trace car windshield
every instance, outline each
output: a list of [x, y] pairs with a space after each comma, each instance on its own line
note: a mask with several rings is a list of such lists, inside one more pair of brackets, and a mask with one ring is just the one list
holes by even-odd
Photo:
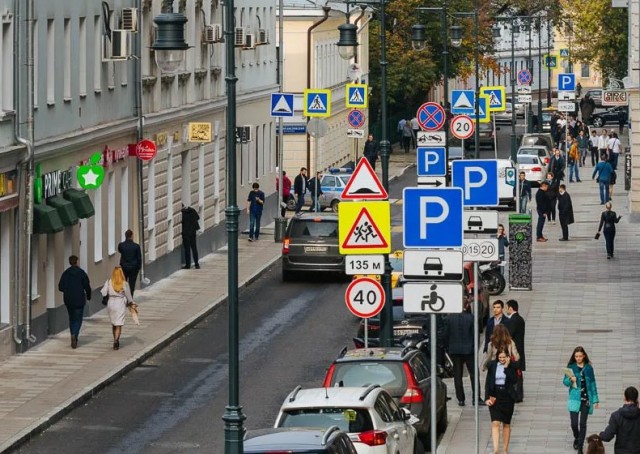
[[519, 149], [517, 154], [520, 155], [531, 155], [536, 156], [545, 154], [545, 150], [540, 148], [524, 148], [524, 147]]
[[373, 430], [373, 424], [371, 418], [367, 409], [336, 407], [328, 407], [326, 408], [309, 408], [293, 409], [285, 411], [280, 422], [280, 427], [304, 427], [321, 428], [326, 429], [333, 426], [337, 426], [342, 430], [351, 433], [356, 433]]
[[386, 389], [393, 395], [399, 394], [407, 387], [406, 376], [402, 362], [398, 361], [364, 361], [362, 362], [351, 361], [342, 363], [336, 363], [331, 385], [339, 384], [343, 386], [354, 387], [360, 387], [373, 384], [377, 384]]
[[538, 164], [538, 158], [535, 156], [528, 154], [519, 154], [517, 160], [519, 164]]
[[302, 237], [325, 238], [338, 237], [337, 229], [338, 225], [337, 221], [331, 220], [316, 221], [312, 220], [299, 220], [297, 221], [293, 221], [290, 237]]
[[448, 157], [450, 160], [453, 159], [462, 159], [463, 157], [463, 151], [462, 147], [453, 147], [449, 146], [449, 152]]

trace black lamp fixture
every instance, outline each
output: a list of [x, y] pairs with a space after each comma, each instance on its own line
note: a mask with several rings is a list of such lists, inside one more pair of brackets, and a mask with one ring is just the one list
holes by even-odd
[[357, 35], [357, 28], [356, 24], [346, 23], [338, 26], [339, 34], [340, 38], [337, 44], [340, 57], [346, 60], [349, 60], [355, 56], [356, 46], [358, 46]]
[[463, 32], [463, 28], [462, 26], [452, 25], [450, 28], [450, 35], [451, 45], [454, 47], [460, 47], [462, 43]]
[[501, 28], [499, 25], [495, 24], [492, 27], [492, 34], [493, 38], [499, 38], [501, 35]]
[[185, 52], [189, 47], [184, 38], [184, 25], [188, 20], [186, 16], [180, 13], [167, 12], [169, 13], [162, 13], [155, 17], [154, 21], [157, 25], [155, 41], [151, 47], [155, 52], [155, 59], [156, 63], [162, 72], [170, 73], [174, 73], [180, 68], [185, 57]]
[[411, 39], [412, 43], [412, 48], [417, 51], [421, 51], [425, 49], [426, 45], [426, 26], [419, 24], [411, 26], [412, 31], [412, 35]]

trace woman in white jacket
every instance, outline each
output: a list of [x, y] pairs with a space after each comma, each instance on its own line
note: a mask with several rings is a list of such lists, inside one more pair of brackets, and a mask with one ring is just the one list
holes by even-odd
[[107, 306], [109, 317], [112, 323], [113, 343], [113, 350], [119, 350], [119, 340], [124, 322], [127, 306], [133, 301], [129, 286], [125, 279], [122, 267], [116, 266], [113, 271], [110, 279], [106, 281], [101, 291], [102, 296], [108, 297], [108, 302]]

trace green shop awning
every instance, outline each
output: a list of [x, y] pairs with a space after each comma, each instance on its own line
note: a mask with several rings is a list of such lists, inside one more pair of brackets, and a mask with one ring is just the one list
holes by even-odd
[[79, 220], [78, 216], [74, 207], [73, 203], [65, 199], [61, 196], [58, 195], [56, 196], [49, 197], [46, 201], [47, 204], [57, 209], [61, 220], [64, 226], [71, 226], [77, 224]]
[[47, 234], [56, 233], [64, 230], [64, 227], [57, 209], [51, 206], [43, 204], [34, 204], [33, 209], [34, 209], [33, 226], [33, 233], [38, 234]]
[[95, 210], [93, 205], [90, 199], [88, 194], [84, 191], [79, 190], [71, 188], [63, 192], [63, 197], [72, 203], [79, 218], [87, 219], [95, 215]]

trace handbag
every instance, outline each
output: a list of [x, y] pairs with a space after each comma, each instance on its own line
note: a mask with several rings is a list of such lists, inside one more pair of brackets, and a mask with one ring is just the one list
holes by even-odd
[[594, 239], [597, 240], [600, 238], [600, 232], [597, 232], [595, 235]]
[[102, 304], [106, 306], [108, 304], [109, 296], [107, 295], [108, 296], [103, 296], [102, 299]]

